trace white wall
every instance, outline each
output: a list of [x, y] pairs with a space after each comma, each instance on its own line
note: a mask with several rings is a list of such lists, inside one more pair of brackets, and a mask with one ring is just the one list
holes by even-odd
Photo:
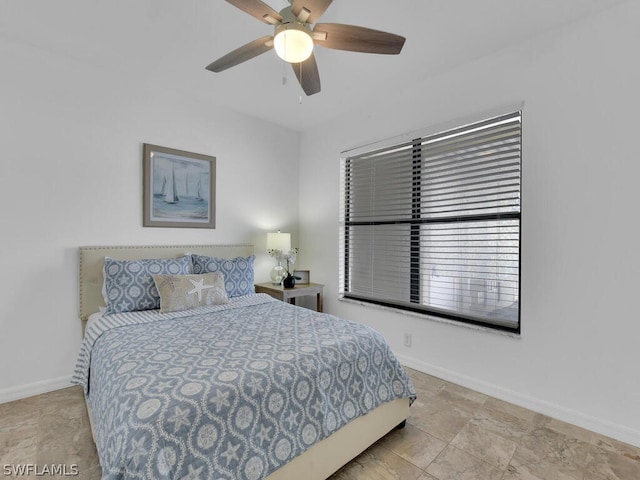
[[[0, 39], [2, 66], [0, 97], [0, 196], [1, 202], [0, 247], [0, 402], [68, 385], [82, 336], [78, 313], [77, 250], [80, 245], [108, 245], [251, 243], [256, 244], [258, 280], [265, 280], [273, 263], [265, 254], [265, 232], [281, 228], [297, 235], [298, 202], [295, 193], [286, 201], [273, 194], [273, 185], [295, 184], [298, 177], [298, 133], [228, 111], [189, 95], [152, 88], [122, 71], [114, 72], [91, 69], [81, 63]], [[217, 156], [216, 229], [142, 228], [142, 142]], [[295, 146], [291, 149], [280, 149], [282, 144]]]
[[[436, 78], [426, 79], [409, 92], [382, 92], [378, 103], [365, 106], [349, 115], [303, 134], [300, 191], [300, 217], [301, 247], [308, 256], [313, 279], [326, 283], [325, 307], [328, 312], [367, 323], [382, 331], [408, 365], [640, 446], [640, 324], [637, 306], [640, 265], [637, 191], [640, 174], [638, 147], [640, 64], [635, 60], [640, 42], [640, 1], [628, 3], [452, 71]], [[515, 338], [337, 301], [338, 239], [339, 151], [523, 101], [524, 105], [521, 302], [522, 306], [522, 336]], [[403, 347], [403, 332], [413, 333], [413, 347]]]

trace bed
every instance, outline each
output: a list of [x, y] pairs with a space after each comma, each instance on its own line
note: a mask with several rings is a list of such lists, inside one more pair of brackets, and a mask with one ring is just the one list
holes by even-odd
[[250, 289], [243, 273], [225, 269], [223, 277], [236, 282], [232, 285], [225, 281], [228, 300], [184, 310], [105, 311], [105, 256], [112, 262], [133, 262], [143, 259], [181, 259], [189, 253], [191, 275], [198, 259], [228, 259], [224, 266], [241, 259], [253, 259], [252, 245], [217, 245], [209, 246], [81, 247], [79, 277], [80, 315], [85, 333], [73, 381], [83, 387], [104, 479], [146, 478], [287, 479], [295, 478], [324, 479], [407, 419], [415, 392], [407, 376], [381, 335], [366, 326], [278, 301], [266, 295], [253, 293], [252, 263], [245, 273], [250, 276]]

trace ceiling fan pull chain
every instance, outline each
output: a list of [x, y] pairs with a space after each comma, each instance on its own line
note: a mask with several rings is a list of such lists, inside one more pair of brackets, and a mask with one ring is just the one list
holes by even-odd
[[[300, 74], [299, 79], [301, 85], [303, 85], [303, 74], [302, 63], [303, 62], [299, 63]], [[302, 95], [300, 95], [299, 98], [299, 104], [301, 105], [303, 102]]]

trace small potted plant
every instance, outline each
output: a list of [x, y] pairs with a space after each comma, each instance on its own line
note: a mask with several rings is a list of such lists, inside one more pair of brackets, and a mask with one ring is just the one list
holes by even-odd
[[286, 261], [286, 270], [285, 275], [282, 281], [283, 288], [287, 288], [287, 289], [295, 287], [295, 281], [302, 278], [295, 276], [291, 273], [291, 266], [295, 263], [297, 254], [298, 252], [298, 248], [294, 248], [282, 256]]

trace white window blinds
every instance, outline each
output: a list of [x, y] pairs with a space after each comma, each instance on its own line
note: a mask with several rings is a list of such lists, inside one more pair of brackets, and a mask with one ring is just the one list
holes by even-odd
[[519, 332], [520, 209], [521, 173], [521, 113], [520, 111], [377, 150], [346, 157], [343, 161], [341, 220], [341, 293], [345, 297], [426, 313], [451, 319]]

